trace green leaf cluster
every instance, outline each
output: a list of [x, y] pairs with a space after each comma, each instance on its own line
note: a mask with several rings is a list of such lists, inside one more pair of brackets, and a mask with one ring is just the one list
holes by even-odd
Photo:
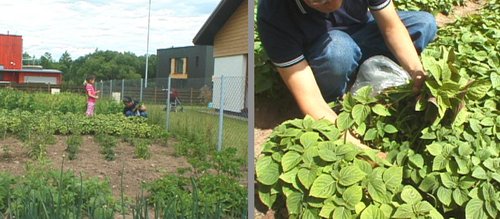
[[[376, 159], [376, 150], [361, 150], [355, 146], [340, 139], [340, 130], [333, 124], [325, 120], [314, 121], [310, 116], [302, 119], [288, 121], [275, 128], [269, 140], [265, 143], [262, 154], [256, 162], [256, 169], [259, 199], [268, 207], [272, 208], [284, 201], [288, 213], [291, 218], [315, 218], [319, 216], [323, 218], [350, 218], [354, 217], [369, 218], [388, 218], [394, 216], [405, 203], [400, 197], [402, 191], [403, 169], [398, 166], [386, 167]], [[423, 201], [411, 204], [424, 205], [421, 209], [416, 210], [415, 215], [426, 216], [441, 215], [431, 205], [427, 206]], [[371, 100], [360, 96], [361, 100], [368, 104]]]

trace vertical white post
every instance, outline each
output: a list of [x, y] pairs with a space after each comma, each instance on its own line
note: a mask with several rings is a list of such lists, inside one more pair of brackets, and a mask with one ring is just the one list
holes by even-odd
[[147, 45], [146, 58], [145, 75], [145, 83], [144, 87], [147, 88], [148, 76], [148, 60], [149, 54], [148, 56], [149, 48], [149, 42], [150, 24], [150, 18], [151, 4], [151, 0], [149, 0], [148, 20], [147, 40]]
[[101, 79], [101, 87], [100, 91], [102, 92], [100, 97], [103, 98], [104, 96], [104, 92], [103, 85], [104, 83]]
[[121, 86], [121, 98], [123, 101], [124, 95], [124, 79], [122, 79]]
[[166, 93], [167, 93], [166, 111], [166, 130], [169, 131], [169, 124], [170, 118], [169, 120], [170, 110], [170, 99], [171, 83], [171, 78], [169, 75], [168, 80], [168, 85]]
[[143, 98], [143, 78], [141, 78], [140, 83], [140, 102], [142, 102]]
[[221, 75], [220, 82], [220, 96], [219, 115], [219, 127], [218, 138], [217, 151], [219, 151], [219, 153], [222, 149], [223, 137], [223, 119], [224, 113], [223, 115], [224, 109], [224, 90], [223, 75]]

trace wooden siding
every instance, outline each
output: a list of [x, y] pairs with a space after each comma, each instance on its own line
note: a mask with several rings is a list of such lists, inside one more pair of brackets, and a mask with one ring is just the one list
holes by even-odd
[[231, 55], [248, 54], [248, 0], [245, 0], [237, 9], [215, 36], [214, 41], [214, 57], [231, 56]]

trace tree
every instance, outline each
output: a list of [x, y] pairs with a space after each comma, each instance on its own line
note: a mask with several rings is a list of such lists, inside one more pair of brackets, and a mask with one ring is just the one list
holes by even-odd
[[47, 52], [45, 52], [40, 59], [40, 63], [44, 69], [52, 69], [54, 66], [54, 61], [51, 54]]

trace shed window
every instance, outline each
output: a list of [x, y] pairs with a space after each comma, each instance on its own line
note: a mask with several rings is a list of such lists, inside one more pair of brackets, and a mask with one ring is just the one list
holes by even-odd
[[171, 74], [186, 74], [187, 72], [187, 58], [172, 58], [171, 61]]
[[183, 58], [171, 58], [170, 60], [171, 64], [170, 75], [174, 78], [187, 78], [188, 73], [187, 70], [187, 58], [185, 57], [181, 57]]

